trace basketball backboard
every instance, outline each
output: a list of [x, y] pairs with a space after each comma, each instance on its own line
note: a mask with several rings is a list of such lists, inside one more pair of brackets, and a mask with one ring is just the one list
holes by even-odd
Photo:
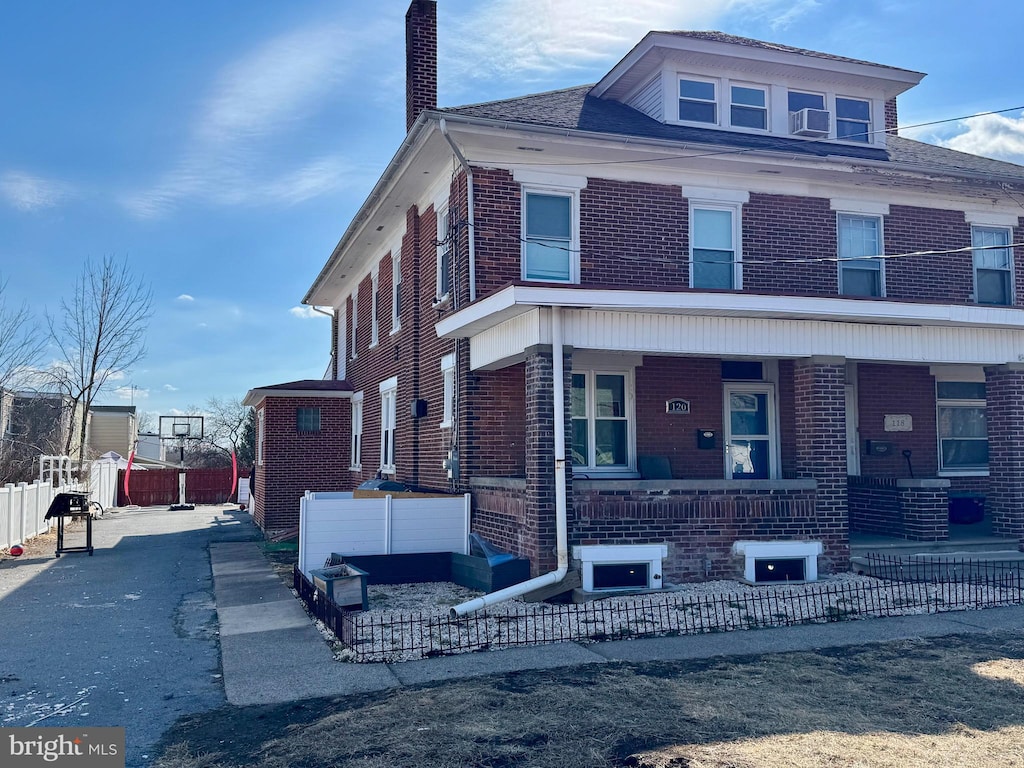
[[177, 415], [173, 416], [159, 416], [160, 438], [164, 440], [197, 440], [203, 438], [203, 428], [204, 420], [202, 416], [186, 416]]

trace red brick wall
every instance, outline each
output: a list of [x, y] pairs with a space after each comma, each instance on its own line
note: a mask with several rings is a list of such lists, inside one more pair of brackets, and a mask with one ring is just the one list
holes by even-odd
[[744, 263], [743, 268], [743, 286], [746, 291], [776, 294], [838, 295], [838, 268], [835, 262], [817, 261], [806, 263], [771, 263], [772, 259], [816, 259], [835, 256], [837, 252], [837, 219], [828, 199], [775, 195], [752, 194], [742, 210]]
[[[887, 260], [884, 265], [885, 275], [886, 297], [896, 300], [921, 300], [956, 303], [968, 303], [973, 292], [973, 263], [970, 252], [944, 255], [914, 256]], [[886, 254], [907, 253], [925, 250], [944, 250], [971, 246], [971, 227], [966, 223], [962, 212], [892, 205], [888, 216], [884, 216], [883, 233]]]
[[[912, 451], [911, 459], [915, 477], [934, 477], [938, 469], [934, 380], [927, 366], [895, 365], [880, 365], [863, 363], [858, 366], [859, 425], [861, 474], [867, 476], [905, 478], [911, 476], [901, 451], [908, 449]], [[883, 419], [886, 414], [910, 414], [913, 420], [913, 432], [885, 432]], [[864, 453], [866, 440], [892, 441], [894, 450], [888, 456], [869, 456]]]
[[[337, 491], [349, 489], [348, 474], [348, 440], [339, 440], [338, 435], [350, 435], [350, 401], [346, 398], [287, 397], [269, 397], [259, 407], [264, 409], [264, 464], [257, 467], [257, 506], [255, 516], [257, 524], [266, 530], [277, 530], [297, 525], [299, 521], [299, 500], [306, 490]], [[298, 432], [296, 424], [296, 408], [321, 408], [321, 428], [319, 432]]]

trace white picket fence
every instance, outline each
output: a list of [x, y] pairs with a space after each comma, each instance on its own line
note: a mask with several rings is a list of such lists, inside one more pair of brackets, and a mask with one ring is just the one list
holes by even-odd
[[22, 544], [33, 537], [48, 532], [52, 522], [45, 520], [46, 513], [56, 493], [79, 490], [79, 485], [55, 487], [47, 483], [31, 483], [7, 484], [0, 489], [0, 549], [5, 549], [14, 544]]
[[388, 495], [380, 498], [354, 498], [350, 492], [306, 492], [300, 503], [299, 552], [299, 567], [308, 577], [310, 570], [321, 567], [332, 553], [347, 555], [374, 555], [443, 552], [469, 553], [468, 544], [471, 502], [471, 495], [428, 498], [421, 497], [405, 498]]

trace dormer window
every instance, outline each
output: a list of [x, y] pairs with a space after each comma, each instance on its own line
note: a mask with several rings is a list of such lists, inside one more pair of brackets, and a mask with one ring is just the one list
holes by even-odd
[[824, 94], [794, 91], [790, 90], [788, 94], [788, 109], [790, 113], [798, 112], [804, 109], [808, 109], [825, 110], [825, 99]]
[[767, 130], [768, 124], [767, 95], [764, 88], [753, 86], [731, 85], [731, 101], [730, 118], [732, 126], [762, 130]]
[[870, 101], [841, 97], [836, 97], [836, 130], [838, 139], [868, 143], [870, 139]]
[[717, 109], [716, 84], [712, 81], [679, 78], [679, 120], [683, 121], [718, 124]]

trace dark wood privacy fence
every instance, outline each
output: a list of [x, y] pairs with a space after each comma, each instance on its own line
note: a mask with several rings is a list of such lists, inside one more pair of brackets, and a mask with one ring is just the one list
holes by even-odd
[[[130, 503], [142, 506], [160, 505], [177, 503], [179, 494], [178, 485], [178, 469], [137, 470], [133, 468], [129, 480], [129, 489]], [[230, 467], [223, 468], [203, 469], [191, 468], [186, 470], [186, 502], [196, 504], [215, 504], [236, 500], [238, 491], [231, 495], [232, 471]], [[118, 506], [130, 504], [124, 493], [124, 470], [120, 470], [118, 476]], [[245, 474], [240, 472], [240, 476], [247, 476], [247, 470]]]

